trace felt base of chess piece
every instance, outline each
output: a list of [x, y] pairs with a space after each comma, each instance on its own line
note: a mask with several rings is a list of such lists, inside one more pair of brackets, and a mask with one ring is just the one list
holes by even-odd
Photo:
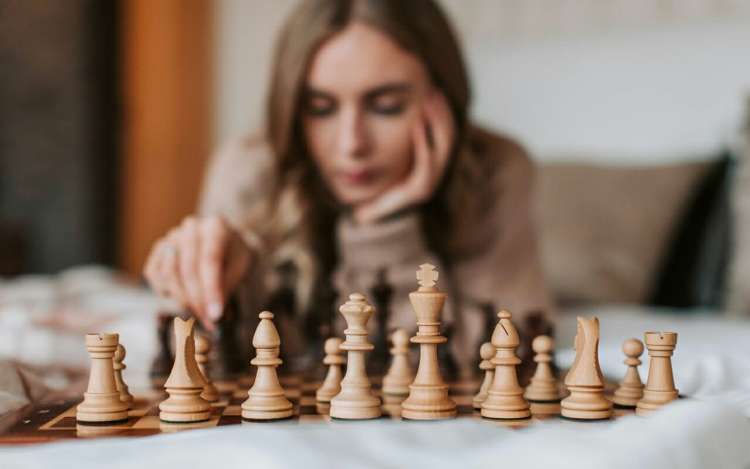
[[119, 334], [87, 334], [85, 339], [86, 347], [91, 357], [91, 368], [88, 387], [85, 393], [83, 402], [76, 407], [76, 421], [84, 423], [99, 423], [124, 421], [128, 419], [128, 403], [121, 401], [121, 394], [117, 389], [114, 376], [113, 358], [119, 342]]
[[561, 401], [561, 415], [566, 418], [578, 420], [603, 420], [610, 419], [613, 414], [613, 403], [604, 397], [602, 389], [593, 390], [585, 387], [568, 385], [568, 388], [571, 394]]

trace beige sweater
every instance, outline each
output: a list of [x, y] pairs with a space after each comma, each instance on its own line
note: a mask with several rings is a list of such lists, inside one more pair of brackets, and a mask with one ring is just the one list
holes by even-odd
[[[349, 293], [360, 292], [367, 295], [374, 283], [378, 269], [387, 268], [389, 281], [394, 290], [388, 329], [402, 327], [412, 334], [416, 328], [414, 314], [408, 302], [408, 293], [416, 289], [415, 271], [420, 264], [429, 262], [437, 266], [442, 275], [438, 285], [450, 295], [443, 317], [446, 326], [451, 325], [454, 332], [450, 347], [463, 373], [475, 368], [478, 346], [492, 334], [486, 328], [486, 313], [480, 307], [489, 303], [496, 309], [507, 309], [514, 313], [514, 322], [520, 326], [525, 313], [537, 310], [552, 313], [540, 265], [531, 214], [531, 199], [534, 168], [528, 157], [519, 146], [505, 138], [484, 134], [487, 157], [500, 158], [500, 169], [489, 186], [498, 196], [485, 219], [474, 221], [476, 227], [470, 231], [472, 238], [461, 244], [469, 247], [461, 259], [451, 259], [452, 269], [448, 277], [436, 256], [427, 249], [417, 213], [413, 212], [370, 226], [359, 226], [346, 216], [339, 219], [336, 234], [339, 258], [333, 281], [342, 301]], [[199, 210], [201, 214], [222, 214], [234, 226], [244, 226], [249, 206], [258, 198], [268, 195], [271, 157], [268, 147], [261, 142], [232, 142], [214, 155], [206, 175]], [[257, 311], [263, 306], [269, 280], [262, 267], [256, 267], [250, 276], [251, 286], [245, 285], [244, 307]], [[338, 334], [343, 331], [343, 322], [338, 322]]]

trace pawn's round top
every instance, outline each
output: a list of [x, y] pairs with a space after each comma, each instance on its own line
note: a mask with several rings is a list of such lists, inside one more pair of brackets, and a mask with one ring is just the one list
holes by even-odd
[[633, 338], [629, 338], [623, 342], [622, 350], [625, 355], [629, 357], [636, 358], [641, 356], [644, 350], [644, 345], [640, 340]]
[[502, 311], [498, 312], [498, 318], [503, 319], [510, 319], [512, 316], [510, 312], [505, 310], [500, 310]]
[[324, 350], [327, 355], [333, 355], [337, 354], [341, 352], [339, 348], [343, 341], [337, 337], [331, 337], [326, 340], [324, 346]]
[[123, 345], [122, 344], [118, 344], [113, 357], [114, 362], [118, 362], [119, 363], [123, 361], [126, 355], [126, 351]]
[[535, 338], [532, 343], [532, 348], [535, 353], [539, 354], [543, 353], [548, 354], [552, 352], [554, 344], [552, 338], [546, 335], [540, 335]]
[[403, 329], [397, 329], [392, 335], [391, 339], [394, 346], [408, 346], [410, 337], [408, 333]]
[[262, 319], [272, 319], [274, 318], [274, 314], [268, 311], [263, 311], [259, 314], [259, 318]]
[[491, 360], [496, 353], [496, 349], [490, 342], [486, 342], [481, 345], [480, 350], [480, 357], [484, 360]]
[[200, 354], [208, 354], [210, 347], [210, 343], [208, 339], [204, 336], [196, 333], [195, 338], [195, 353]]

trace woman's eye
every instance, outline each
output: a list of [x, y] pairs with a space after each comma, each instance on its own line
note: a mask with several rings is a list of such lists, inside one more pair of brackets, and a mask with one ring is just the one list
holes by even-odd
[[305, 110], [309, 115], [316, 116], [326, 116], [331, 114], [335, 111], [336, 107], [335, 103], [331, 100], [326, 98], [316, 97], [312, 97], [307, 99], [305, 105]]
[[370, 105], [371, 110], [379, 114], [390, 116], [400, 114], [405, 109], [406, 105], [405, 101], [401, 99], [382, 98], [373, 100]]

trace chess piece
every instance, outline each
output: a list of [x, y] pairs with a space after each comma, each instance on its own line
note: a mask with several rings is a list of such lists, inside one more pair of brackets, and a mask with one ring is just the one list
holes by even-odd
[[174, 328], [175, 359], [172, 370], [164, 386], [169, 397], [159, 404], [160, 413], [159, 417], [161, 421], [177, 423], [190, 423], [204, 421], [210, 419], [210, 404], [200, 396], [205, 386], [205, 382], [195, 359], [194, 318], [186, 320], [176, 317], [173, 322]]
[[554, 343], [551, 337], [544, 335], [539, 335], [532, 342], [532, 349], [534, 353], [534, 361], [538, 364], [524, 395], [529, 402], [560, 402], [560, 396], [558, 383], [555, 377], [551, 366]]
[[677, 333], [671, 332], [646, 332], [644, 337], [649, 356], [649, 372], [642, 399], [637, 402], [636, 415], [645, 415], [678, 398], [678, 392], [675, 387], [671, 360], [677, 341]]
[[370, 372], [381, 376], [388, 363], [388, 350], [387, 325], [389, 320], [391, 303], [394, 289], [388, 282], [387, 273], [387, 269], [382, 268], [378, 270], [376, 277], [377, 281], [370, 291], [371, 298], [373, 299], [375, 310], [377, 311], [375, 333], [373, 341], [374, 349], [368, 361], [368, 368]]
[[202, 376], [204, 380], [205, 384], [201, 397], [209, 402], [216, 402], [219, 398], [219, 394], [217, 389], [211, 380], [208, 368], [209, 354], [211, 348], [211, 344], [208, 338], [199, 334], [195, 334], [195, 359]]
[[344, 332], [346, 339], [341, 345], [341, 349], [347, 351], [347, 368], [346, 373], [341, 383], [341, 391], [331, 399], [330, 416], [341, 419], [369, 419], [381, 417], [380, 399], [372, 393], [370, 381], [366, 374], [365, 361], [365, 353], [375, 348], [367, 340], [367, 332], [366, 325], [374, 310], [362, 295], [358, 293], [350, 294], [348, 301], [339, 308], [346, 321], [347, 328]]
[[481, 361], [479, 367], [484, 373], [484, 378], [482, 383], [478, 392], [474, 397], [472, 403], [475, 409], [480, 410], [482, 402], [487, 398], [489, 388], [493, 380], [494, 374], [494, 366], [491, 361], [496, 352], [494, 346], [489, 342], [484, 342], [480, 348], [480, 355]]
[[324, 403], [329, 403], [333, 397], [339, 393], [341, 389], [342, 371], [342, 366], [347, 362], [340, 348], [343, 341], [337, 337], [331, 337], [325, 341], [325, 351], [326, 355], [324, 358], [323, 363], [329, 367], [323, 383], [316, 393], [316, 401]]
[[133, 406], [134, 397], [129, 392], [128, 386], [124, 381], [122, 375], [122, 370], [126, 369], [126, 366], [123, 361], [126, 355], [126, 349], [119, 343], [113, 357], [113, 362], [114, 376], [117, 390], [120, 392], [121, 400], [127, 404], [130, 410]]
[[622, 349], [627, 358], [624, 360], [624, 364], [628, 367], [625, 375], [614, 395], [613, 401], [616, 406], [623, 407], [634, 408], [643, 396], [643, 390], [644, 386], [641, 381], [637, 367], [642, 363], [639, 358], [644, 350], [644, 345], [640, 340], [633, 338], [624, 341]]
[[406, 397], [409, 393], [409, 386], [412, 382], [414, 378], [408, 357], [409, 351], [409, 335], [404, 329], [398, 329], [390, 336], [393, 346], [390, 351], [392, 356], [392, 362], [387, 374], [383, 377], [382, 389], [383, 395]]
[[599, 328], [599, 322], [597, 317], [589, 319], [577, 317], [577, 334], [575, 338], [575, 346], [576, 354], [574, 362], [564, 381], [571, 394], [561, 401], [561, 413], [563, 417], [574, 419], [589, 420], [599, 420], [612, 418], [612, 403], [604, 397], [604, 381], [598, 360]]
[[76, 421], [84, 423], [95, 423], [124, 421], [128, 419], [128, 403], [121, 401], [121, 394], [117, 388], [113, 364], [113, 358], [118, 345], [119, 335], [115, 333], [93, 333], [86, 335], [85, 341], [87, 350], [91, 359], [91, 368], [87, 390], [84, 394], [84, 401], [76, 408]]
[[409, 298], [416, 315], [418, 328], [416, 336], [411, 338], [411, 342], [419, 344], [420, 348], [420, 358], [416, 377], [410, 387], [410, 394], [402, 404], [402, 417], [407, 419], [428, 420], [454, 418], [456, 414], [456, 404], [449, 396], [448, 387], [443, 380], [439, 369], [437, 348], [439, 344], [445, 343], [447, 339], [440, 335], [440, 315], [447, 295], [434, 287], [439, 275], [431, 264], [423, 264], [417, 272], [418, 290], [409, 294]]
[[521, 342], [517, 331], [511, 320], [511, 312], [501, 310], [498, 314], [499, 321], [494, 330], [491, 343], [497, 351], [491, 361], [495, 368], [492, 384], [488, 390], [487, 398], [481, 404], [481, 417], [496, 419], [525, 419], [531, 416], [529, 403], [523, 396], [523, 388], [519, 385], [516, 367], [522, 362], [516, 355], [516, 350]]
[[242, 418], [248, 420], [260, 420], [267, 421], [288, 418], [293, 415], [293, 405], [285, 396], [279, 381], [276, 368], [283, 362], [279, 357], [280, 353], [280, 337], [273, 322], [274, 314], [268, 311], [264, 311], [259, 314], [260, 321], [254, 334], [252, 343], [256, 350], [256, 356], [250, 363], [258, 368], [254, 383], [248, 393], [248, 397], [242, 404]]

